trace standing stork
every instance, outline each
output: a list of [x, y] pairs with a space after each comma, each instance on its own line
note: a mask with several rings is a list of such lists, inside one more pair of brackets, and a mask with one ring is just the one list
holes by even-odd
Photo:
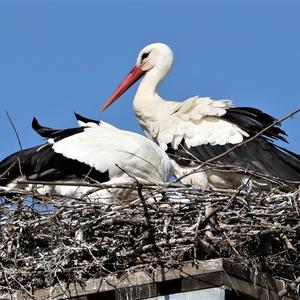
[[[181, 177], [198, 169], [201, 163], [223, 153], [232, 147], [250, 138], [275, 121], [273, 117], [257, 109], [246, 107], [234, 107], [231, 101], [225, 100], [215, 101], [208, 97], [192, 97], [182, 102], [166, 101], [161, 98], [158, 93], [159, 85], [171, 69], [173, 62], [173, 52], [166, 44], [156, 43], [147, 46], [139, 53], [135, 67], [130, 72], [121, 83], [100, 111], [103, 111], [122, 95], [127, 89], [143, 76], [134, 98], [133, 105], [136, 115], [147, 136], [157, 142], [162, 149], [167, 152], [172, 160], [173, 169], [176, 176]], [[300, 181], [300, 156], [274, 144], [273, 141], [278, 139], [286, 141], [284, 137], [285, 133], [277, 126], [273, 126], [261, 136], [233, 150], [215, 162], [222, 165], [230, 165], [236, 168], [245, 169], [271, 176], [275, 176], [288, 181]], [[183, 183], [188, 183], [201, 188], [206, 188], [210, 186], [220, 188], [231, 188], [239, 186], [248, 177], [237, 171], [230, 173], [224, 170], [208, 169], [189, 175], [182, 179]]]
[[[17, 188], [35, 191], [40, 194], [57, 194], [67, 196], [81, 197], [95, 189], [94, 187], [80, 186], [80, 183], [104, 183], [108, 184], [129, 183], [137, 180], [141, 183], [157, 183], [168, 179], [171, 167], [170, 161], [167, 155], [158, 145], [146, 138], [133, 132], [124, 131], [104, 122], [88, 119], [76, 114], [77, 121], [81, 127], [61, 130], [41, 126], [34, 117], [32, 124], [33, 129], [41, 136], [48, 139], [44, 144], [17, 152], [9, 156], [0, 162], [0, 191], [7, 191]], [[126, 197], [128, 195], [124, 189], [115, 189], [96, 192], [89, 196], [90, 199], [105, 198], [105, 199]], [[48, 182], [58, 181], [64, 185], [47, 185], [17, 183], [22, 179]], [[78, 182], [78, 186], [73, 185]]]

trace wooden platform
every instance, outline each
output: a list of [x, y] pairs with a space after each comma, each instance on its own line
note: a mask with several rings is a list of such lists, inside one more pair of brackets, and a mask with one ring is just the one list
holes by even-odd
[[[170, 269], [162, 268], [154, 270], [151, 274], [147, 273], [142, 270], [131, 270], [127, 273], [119, 276], [113, 275], [103, 278], [92, 279], [85, 282], [85, 286], [72, 284], [68, 287], [61, 285], [57, 285], [48, 289], [37, 290], [33, 295], [38, 299], [77, 299], [81, 300], [104, 299], [120, 300], [123, 299], [145, 299], [160, 296], [218, 287], [225, 289], [226, 299], [241, 299], [245, 300], [256, 299], [298, 299], [297, 295], [288, 294], [281, 298], [277, 295], [284, 287], [281, 281], [247, 271], [240, 265], [235, 264], [225, 259], [214, 259], [195, 263], [187, 263], [182, 265], [176, 269]], [[0, 295], [0, 299], [14, 299], [19, 300], [30, 299], [29, 295]]]

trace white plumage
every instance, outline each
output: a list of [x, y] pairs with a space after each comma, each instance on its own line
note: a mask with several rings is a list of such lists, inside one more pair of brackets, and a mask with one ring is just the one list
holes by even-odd
[[98, 127], [86, 128], [83, 132], [73, 135], [54, 143], [52, 148], [55, 152], [63, 155], [64, 157], [79, 161], [93, 168], [102, 173], [109, 171], [109, 176], [111, 181], [117, 178], [123, 177], [127, 179], [131, 175], [139, 180], [143, 180], [151, 182], [166, 181], [166, 168], [163, 152], [151, 141], [131, 132], [108, 128], [103, 128], [100, 126]]
[[[87, 119], [76, 115], [81, 128], [75, 128], [60, 130], [41, 127], [34, 118], [33, 127], [38, 133], [49, 139], [46, 144], [18, 152], [3, 160], [0, 164], [0, 173], [6, 174], [0, 181], [0, 186], [6, 190], [23, 186], [17, 185], [17, 182], [22, 176], [30, 180], [54, 181], [69, 182], [97, 182], [109, 184], [133, 182], [137, 180], [142, 183], [157, 183], [168, 179], [171, 167], [169, 158], [160, 147], [148, 139], [138, 134], [118, 129], [107, 123]], [[80, 197], [91, 191], [93, 187], [66, 186], [62, 185], [53, 186], [29, 185], [25, 189], [33, 189], [42, 194], [48, 193]], [[112, 189], [94, 193], [88, 197], [95, 199], [100, 197], [108, 198], [126, 195], [126, 191], [119, 189]], [[16, 163], [19, 159], [20, 171]]]
[[[166, 44], [157, 43], [146, 46], [138, 55], [136, 65], [121, 83], [103, 107], [102, 111], [116, 100], [136, 81], [143, 76], [134, 98], [133, 105], [136, 115], [147, 136], [157, 142], [163, 150], [167, 152], [172, 160], [174, 174], [178, 177], [196, 170], [199, 165], [204, 161], [218, 155], [270, 125], [275, 119], [259, 110], [247, 107], [235, 108], [231, 101], [225, 100], [216, 101], [206, 97], [193, 97], [181, 102], [165, 101], [158, 94], [158, 89], [161, 82], [171, 69], [173, 62], [173, 52]], [[298, 155], [285, 150], [272, 144], [272, 140], [280, 139], [284, 141], [284, 132], [275, 125], [261, 137], [222, 158], [218, 162], [251, 170], [288, 180], [300, 180], [300, 161]], [[211, 169], [204, 172], [199, 172], [184, 178], [183, 182], [190, 183], [202, 188], [212, 187], [231, 188], [241, 184], [246, 177], [242, 173], [228, 173], [217, 170]]]
[[170, 107], [172, 104], [173, 108], [165, 117], [160, 118], [161, 122], [144, 122], [142, 115], [137, 114], [140, 121], [147, 132], [147, 128], [152, 128], [152, 134], [147, 136], [155, 139], [164, 150], [167, 150], [167, 145], [171, 143], [172, 147], [177, 150], [183, 138], [188, 148], [197, 146], [202, 144], [221, 145], [228, 143], [236, 144], [242, 141], [244, 136], [248, 137], [249, 136], [245, 131], [241, 130], [238, 126], [216, 118], [225, 114], [227, 110], [223, 109], [231, 107], [231, 103], [227, 101], [214, 101], [209, 98], [205, 98], [193, 97], [181, 103], [173, 102], [169, 101]]

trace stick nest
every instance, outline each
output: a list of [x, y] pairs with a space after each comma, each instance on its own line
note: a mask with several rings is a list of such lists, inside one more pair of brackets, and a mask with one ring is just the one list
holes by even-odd
[[250, 269], [262, 272], [289, 282], [294, 281], [300, 276], [300, 219], [299, 190], [295, 189], [288, 192], [281, 192], [275, 189], [270, 192], [254, 193], [245, 189], [201, 191], [181, 186], [144, 186], [135, 184], [130, 187], [136, 194], [126, 201], [107, 205], [91, 203], [85, 199], [78, 199], [30, 195], [18, 192], [2, 195], [0, 207], [0, 291], [5, 292], [19, 292], [29, 295], [35, 290], [52, 286], [56, 284], [76, 282], [83, 284], [87, 279], [104, 277], [110, 274], [119, 274], [135, 269], [142, 269], [149, 272], [159, 266], [175, 268], [185, 261], [207, 260], [213, 258], [227, 258]]

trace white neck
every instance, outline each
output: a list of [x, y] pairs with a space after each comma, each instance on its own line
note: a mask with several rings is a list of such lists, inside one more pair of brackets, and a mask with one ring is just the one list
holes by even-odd
[[168, 116], [171, 106], [172, 102], [163, 100], [158, 94], [158, 89], [161, 82], [163, 80], [167, 73], [163, 74], [163, 76], [160, 74], [153, 68], [145, 74], [145, 76], [140, 83], [136, 94], [134, 98], [133, 105], [134, 110], [137, 117], [146, 135], [155, 139], [157, 134], [160, 122]]
[[135, 98], [145, 98], [145, 95], [147, 99], [150, 95], [150, 97], [154, 97], [157, 93], [160, 84], [163, 79], [160, 72], [159, 72], [153, 68], [147, 72], [142, 80], [139, 85]]
[[134, 109], [138, 116], [141, 113], [151, 117], [158, 116], [162, 106], [166, 101], [161, 98], [158, 94], [158, 89], [161, 83], [168, 73], [169, 69], [160, 68], [157, 66], [146, 72], [144, 77], [140, 83], [133, 101]]

